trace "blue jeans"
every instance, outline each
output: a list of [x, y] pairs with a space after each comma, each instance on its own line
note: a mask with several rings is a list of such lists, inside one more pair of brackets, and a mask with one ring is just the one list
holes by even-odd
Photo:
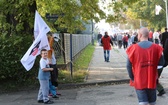
[[136, 90], [137, 95], [139, 102], [139, 104], [143, 104], [141, 105], [146, 104], [155, 105], [156, 101], [156, 89], [144, 89], [142, 90]]
[[99, 46], [103, 45], [102, 44], [101, 41], [101, 37], [100, 39], [98, 39]]
[[52, 85], [51, 81], [49, 79], [49, 90], [50, 92], [53, 96], [56, 95], [56, 87]]
[[104, 58], [106, 62], [109, 62], [110, 52], [110, 50], [104, 50]]

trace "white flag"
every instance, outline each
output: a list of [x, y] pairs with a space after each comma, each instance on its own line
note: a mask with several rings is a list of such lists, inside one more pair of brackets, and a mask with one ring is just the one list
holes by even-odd
[[51, 36], [53, 36], [55, 41], [58, 42], [60, 38], [59, 35], [60, 34], [55, 33]]
[[22, 58], [21, 61], [22, 65], [24, 66], [27, 71], [28, 71], [33, 67], [36, 57], [36, 56], [40, 54], [41, 49], [45, 49], [50, 50], [50, 45], [49, 47], [48, 39], [46, 34], [50, 31], [50, 28], [48, 26], [41, 17], [37, 11], [36, 12], [35, 17], [34, 32], [35, 40], [26, 53]]
[[159, 15], [159, 13], [162, 8], [160, 5], [155, 5], [155, 14], [158, 15]]

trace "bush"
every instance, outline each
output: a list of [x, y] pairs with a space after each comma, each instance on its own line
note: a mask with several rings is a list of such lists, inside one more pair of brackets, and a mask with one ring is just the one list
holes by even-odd
[[32, 83], [33, 80], [36, 80], [37, 73], [38, 69], [36, 69], [38, 64], [38, 62], [36, 62], [34, 67], [33, 68], [33, 69], [28, 72], [25, 69], [22, 65], [20, 61], [23, 56], [26, 52], [32, 43], [32, 36], [28, 35], [26, 35], [23, 37], [22, 37], [18, 35], [17, 36], [15, 35], [9, 37], [4, 34], [2, 35], [0, 35], [0, 63], [0, 82], [3, 84], [8, 84], [8, 86], [14, 87], [17, 85], [22, 85]]

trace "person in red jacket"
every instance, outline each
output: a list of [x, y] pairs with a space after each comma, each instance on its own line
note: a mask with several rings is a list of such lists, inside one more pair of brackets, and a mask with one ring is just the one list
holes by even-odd
[[[105, 35], [102, 37], [101, 42], [103, 46], [103, 49], [104, 49], [104, 59], [105, 59], [105, 62], [110, 62], [109, 59], [110, 58], [110, 50], [111, 50], [111, 45], [113, 45], [113, 43], [109, 35], [108, 35], [108, 32], [105, 32]], [[110, 45], [110, 44], [112, 44]]]
[[133, 44], [126, 50], [127, 56], [128, 54], [127, 64], [127, 68], [130, 79], [130, 84], [135, 88], [139, 102], [139, 105], [155, 105], [156, 101], [156, 88], [157, 84], [158, 74], [157, 66], [160, 65], [164, 66], [164, 59], [162, 55], [163, 48], [160, 46], [151, 42], [152, 41], [148, 41], [148, 37], [149, 33], [148, 29], [144, 27], [139, 30], [138, 38], [139, 42], [137, 44]]
[[124, 36], [122, 40], [123, 40], [123, 45], [124, 49], [126, 49], [128, 45], [128, 35], [127, 37], [125, 33]]
[[150, 29], [148, 40], [152, 42], [153, 42], [153, 33]]

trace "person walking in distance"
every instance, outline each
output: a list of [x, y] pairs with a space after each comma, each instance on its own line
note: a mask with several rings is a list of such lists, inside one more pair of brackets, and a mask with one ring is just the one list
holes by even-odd
[[165, 68], [168, 64], [168, 33], [167, 28], [165, 28], [165, 32], [163, 34], [162, 32], [161, 39], [161, 43], [164, 50], [163, 53], [165, 61], [166, 62], [164, 66]]
[[126, 34], [124, 34], [123, 41], [123, 45], [124, 49], [126, 49], [128, 45], [128, 36], [127, 38]]
[[132, 36], [131, 37], [131, 44], [136, 44], [138, 40], [136, 40], [137, 38], [137, 32], [134, 32]]
[[99, 34], [97, 36], [97, 40], [99, 45], [101, 45], [101, 43], [102, 33], [101, 35], [99, 31]]
[[119, 33], [117, 36], [118, 48], [120, 49], [122, 46], [122, 33]]
[[139, 42], [136, 44], [131, 45], [126, 51], [127, 55], [128, 55], [127, 64], [127, 68], [128, 74], [130, 78], [130, 85], [135, 87], [136, 92], [139, 103], [139, 105], [155, 105], [156, 103], [156, 88], [158, 76], [158, 72], [157, 67], [159, 65], [164, 65], [164, 60], [162, 56], [163, 49], [160, 45], [152, 43], [151, 41], [148, 41], [148, 38], [149, 32], [147, 28], [144, 27], [139, 30], [138, 37]]
[[[108, 36], [108, 32], [105, 32], [105, 35], [102, 37], [101, 42], [103, 46], [104, 52], [104, 56], [105, 62], [109, 62], [110, 54], [111, 46], [112, 44], [113, 46], [113, 43], [109, 35]], [[111, 45], [110, 45], [110, 44], [111, 44]]]
[[148, 40], [152, 42], [153, 42], [153, 33], [150, 29]]
[[160, 41], [159, 40], [160, 30], [157, 30], [157, 31], [153, 33], [153, 39], [155, 44], [159, 44]]
[[166, 28], [165, 27], [165, 32], [162, 33], [161, 38], [161, 43], [163, 47], [164, 48], [166, 40], [167, 38], [168, 40], [168, 30], [167, 32], [168, 29]]

